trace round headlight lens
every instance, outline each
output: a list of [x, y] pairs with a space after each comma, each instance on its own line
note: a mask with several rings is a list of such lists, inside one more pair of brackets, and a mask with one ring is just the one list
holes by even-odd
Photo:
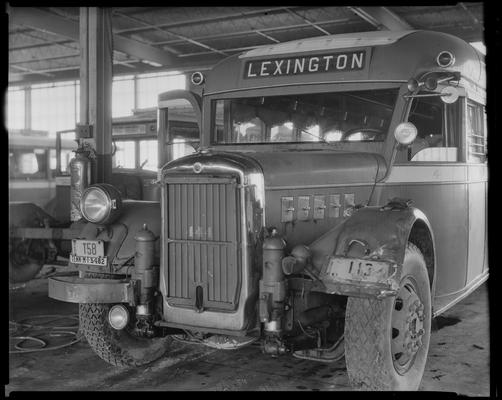
[[83, 202], [83, 208], [84, 214], [87, 219], [91, 221], [98, 221], [103, 220], [106, 216], [108, 212], [110, 207], [110, 203], [105, 193], [98, 189], [94, 188], [89, 191]]
[[90, 222], [100, 224], [110, 222], [117, 216], [121, 205], [121, 200], [119, 192], [111, 185], [103, 184], [89, 186], [84, 192], [81, 199], [81, 210], [84, 218]]
[[398, 143], [405, 145], [411, 144], [415, 139], [417, 135], [417, 129], [413, 123], [409, 122], [402, 122], [395, 128], [394, 135]]
[[125, 328], [129, 321], [129, 313], [125, 306], [121, 305], [114, 305], [110, 310], [108, 316], [108, 320], [113, 329], [120, 330]]

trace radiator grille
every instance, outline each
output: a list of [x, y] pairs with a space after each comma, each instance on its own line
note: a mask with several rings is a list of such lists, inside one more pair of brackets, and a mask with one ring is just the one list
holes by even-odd
[[195, 301], [195, 290], [197, 286], [202, 286], [205, 307], [225, 308], [233, 309], [237, 300], [240, 282], [239, 241], [239, 193], [235, 181], [219, 179], [214, 181], [208, 180], [201, 180], [196, 183], [167, 183], [168, 232], [167, 244], [168, 294], [171, 303], [193, 305]]

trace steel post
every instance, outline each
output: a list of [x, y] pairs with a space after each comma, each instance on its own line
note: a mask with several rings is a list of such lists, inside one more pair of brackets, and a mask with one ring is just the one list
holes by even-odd
[[111, 110], [113, 48], [111, 10], [107, 8], [93, 7], [80, 7], [80, 47], [81, 53], [80, 84], [80, 124], [92, 126], [92, 139], [82, 139], [95, 149], [96, 157], [93, 169], [93, 183], [109, 182], [111, 174], [112, 126]]

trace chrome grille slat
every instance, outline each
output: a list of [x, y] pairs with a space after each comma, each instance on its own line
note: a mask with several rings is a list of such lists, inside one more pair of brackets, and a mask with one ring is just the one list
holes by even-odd
[[167, 178], [167, 204], [168, 227], [166, 231], [169, 236], [166, 240], [168, 265], [164, 267], [168, 269], [168, 301], [172, 304], [193, 305], [196, 285], [203, 285], [205, 300], [210, 308], [234, 309], [239, 291], [240, 277], [238, 254], [240, 218], [239, 190], [234, 181], [218, 179], [212, 182], [210, 177], [203, 183], [200, 179], [192, 183], [188, 177], [186, 183], [179, 180], [170, 184]]

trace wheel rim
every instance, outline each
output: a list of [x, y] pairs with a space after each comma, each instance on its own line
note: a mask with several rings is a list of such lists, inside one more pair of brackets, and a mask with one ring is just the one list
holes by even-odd
[[407, 277], [402, 281], [400, 289], [395, 298], [392, 311], [391, 330], [391, 346], [392, 358], [394, 367], [399, 374], [403, 375], [410, 369], [414, 362], [418, 352], [423, 345], [422, 338], [425, 332], [424, 325], [425, 314], [424, 313], [424, 305], [420, 298], [416, 284], [411, 278]]

